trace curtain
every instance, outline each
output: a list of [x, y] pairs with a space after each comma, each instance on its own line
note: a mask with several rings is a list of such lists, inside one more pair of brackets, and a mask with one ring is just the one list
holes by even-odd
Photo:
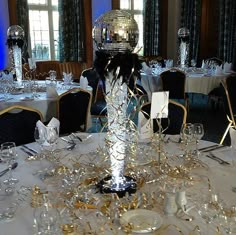
[[28, 4], [27, 0], [17, 0], [16, 3], [16, 4], [17, 24], [23, 28], [25, 35], [25, 41], [24, 45], [22, 49], [22, 59], [24, 63], [28, 63], [29, 54], [28, 53], [28, 48], [29, 30], [29, 13]]
[[197, 58], [199, 50], [200, 35], [201, 21], [201, 9], [202, 1], [200, 0], [182, 0], [181, 19], [181, 27], [185, 27], [185, 28], [189, 29], [190, 33], [189, 52], [189, 59], [195, 59], [197, 62]]
[[218, 57], [222, 59], [226, 62], [232, 62], [233, 64], [233, 68], [236, 69], [236, 1], [234, 0], [219, 0], [220, 7], [218, 8], [220, 9], [219, 16], [219, 46]]
[[84, 10], [84, 5], [83, 0], [59, 0], [59, 56], [61, 62], [68, 61], [85, 61], [85, 33]]
[[160, 17], [159, 0], [147, 0], [144, 4], [144, 52], [144, 56], [158, 56], [160, 52], [160, 25], [159, 27], [160, 21]]

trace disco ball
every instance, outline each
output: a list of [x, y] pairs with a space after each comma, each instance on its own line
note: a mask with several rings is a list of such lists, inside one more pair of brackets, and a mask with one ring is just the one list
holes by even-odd
[[138, 42], [139, 34], [138, 26], [132, 15], [125, 11], [121, 10], [112, 10], [107, 12], [101, 16], [95, 21], [92, 34], [93, 35], [93, 39], [96, 45], [98, 50], [103, 50], [113, 54], [120, 52], [130, 51], [132, 52], [136, 46]]
[[189, 37], [190, 36], [190, 32], [187, 28], [183, 27], [184, 28], [180, 28], [178, 31], [178, 36], [181, 37]]
[[13, 25], [9, 27], [7, 31], [7, 34], [8, 38], [13, 39], [22, 39], [23, 41], [24, 37], [24, 30], [18, 25]]

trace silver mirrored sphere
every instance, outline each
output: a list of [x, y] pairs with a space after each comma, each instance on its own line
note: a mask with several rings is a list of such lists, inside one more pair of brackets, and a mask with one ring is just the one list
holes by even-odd
[[94, 41], [96, 45], [98, 50], [104, 50], [114, 54], [118, 52], [123, 52], [128, 50], [133, 51], [136, 46], [138, 42], [139, 36], [139, 32], [137, 23], [131, 14], [123, 10], [112, 10], [107, 12], [101, 16], [95, 21], [92, 33]]
[[13, 25], [9, 27], [7, 31], [7, 34], [8, 38], [15, 39], [23, 39], [24, 37], [24, 31], [21, 26], [17, 25]]
[[187, 28], [183, 27], [184, 28], [180, 28], [178, 31], [178, 36], [181, 37], [186, 37], [190, 36], [190, 32]]

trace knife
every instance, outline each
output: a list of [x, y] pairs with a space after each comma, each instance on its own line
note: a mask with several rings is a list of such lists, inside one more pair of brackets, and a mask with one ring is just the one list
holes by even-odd
[[31, 152], [27, 150], [22, 147], [20, 149], [25, 153], [30, 156], [31, 156], [34, 154], [32, 153]]
[[11, 165], [11, 166], [0, 172], [0, 177], [1, 177], [6, 174], [9, 170], [11, 170], [15, 169], [18, 165], [18, 163], [16, 162]]
[[226, 148], [229, 146], [219, 145], [218, 144], [214, 146], [211, 146], [211, 148], [207, 148], [203, 150], [201, 150], [199, 151], [206, 152], [207, 152], [220, 149], [222, 148]]
[[23, 147], [35, 154], [38, 154], [38, 152], [34, 149], [25, 145], [23, 145]]
[[216, 156], [212, 153], [210, 152], [209, 154], [205, 155], [205, 156], [214, 160], [215, 160], [221, 164], [225, 164], [230, 165], [230, 163]]

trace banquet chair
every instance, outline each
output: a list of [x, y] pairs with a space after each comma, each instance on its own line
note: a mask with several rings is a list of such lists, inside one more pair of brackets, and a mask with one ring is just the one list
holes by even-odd
[[72, 88], [58, 97], [57, 104], [57, 115], [60, 122], [60, 135], [68, 134], [72, 132], [81, 131], [86, 131], [87, 128], [89, 123], [89, 116], [91, 105], [92, 96], [90, 92], [82, 89], [80, 88]]
[[103, 118], [106, 118], [107, 116], [107, 110], [105, 96], [105, 85], [103, 81], [101, 79], [95, 68], [89, 68], [85, 70], [84, 70], [81, 75], [85, 77], [87, 77], [88, 83], [93, 89], [93, 97], [91, 107], [91, 117], [93, 118], [97, 118], [102, 126], [103, 126]]
[[[161, 121], [161, 125], [163, 130], [166, 130], [162, 133], [167, 134], [180, 134], [182, 126], [182, 125], [186, 123], [187, 117], [187, 111], [185, 107], [181, 104], [175, 101], [171, 100], [169, 100], [168, 107], [168, 118], [162, 118]], [[150, 119], [151, 107], [151, 103], [149, 102], [143, 105], [140, 110], [143, 114], [146, 119]], [[157, 120], [153, 119], [153, 131], [154, 133], [158, 131], [159, 130], [159, 126], [158, 125]]]
[[165, 67], [165, 62], [162, 56], [157, 56], [151, 55], [153, 56], [148, 55], [150, 56], [144, 56], [140, 58], [140, 60], [146, 62], [146, 64], [149, 66], [153, 66], [151, 65], [157, 63], [161, 64], [162, 67]]
[[189, 99], [188, 94], [185, 93], [185, 89], [186, 77], [185, 73], [179, 70], [175, 69], [171, 69], [161, 73], [160, 75], [163, 91], [169, 91], [169, 99], [179, 100], [183, 100], [186, 108], [188, 111], [189, 105]]
[[37, 121], [40, 120], [42, 121], [42, 114], [38, 110], [18, 105], [14, 105], [14, 106], [9, 107], [1, 111], [0, 112], [0, 145], [4, 142], [15, 142], [17, 146], [20, 145], [29, 143], [34, 142], [34, 131], [36, 124]]
[[225, 99], [224, 97], [225, 102], [225, 106], [227, 118], [229, 122], [229, 123], [221, 139], [220, 144], [223, 144], [225, 138], [231, 127], [236, 128], [236, 120], [235, 122], [236, 114], [236, 95], [235, 91], [236, 83], [236, 73], [234, 73], [225, 78], [226, 79], [222, 81], [222, 84], [224, 88], [225, 94]]
[[220, 58], [214, 57], [210, 57], [212, 58], [208, 58], [205, 60], [205, 64], [207, 64], [209, 66], [214, 65], [214, 66], [218, 65], [219, 66], [223, 64], [223, 62]]

